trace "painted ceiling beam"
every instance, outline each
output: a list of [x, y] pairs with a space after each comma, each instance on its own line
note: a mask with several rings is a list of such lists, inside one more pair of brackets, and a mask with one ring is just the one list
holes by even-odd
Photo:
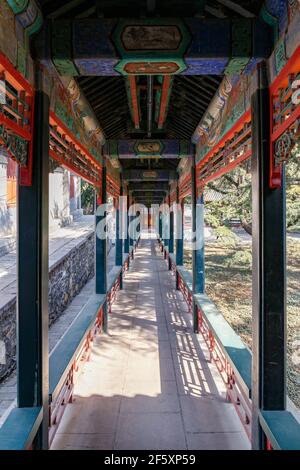
[[166, 195], [166, 191], [146, 192], [148, 191], [141, 192], [133, 190], [133, 195], [134, 197], [145, 198], [145, 199], [150, 198], [162, 198]]
[[271, 27], [261, 18], [218, 19], [190, 18], [154, 18], [130, 18], [116, 19], [98, 18], [46, 20], [43, 29], [34, 39], [35, 58], [39, 59], [46, 67], [51, 59], [60, 75], [104, 76], [131, 75], [168, 75], [179, 74], [194, 75], [209, 74], [222, 75], [233, 58], [242, 64], [247, 63], [253, 58], [260, 60], [269, 57], [272, 47]]
[[152, 191], [159, 191], [157, 192], [164, 191], [168, 191], [169, 186], [168, 183], [160, 182], [159, 184], [152, 182], [145, 182], [141, 183], [135, 182], [137, 183], [129, 184], [129, 190], [145, 192]]
[[180, 140], [176, 139], [172, 140], [166, 139], [145, 139], [137, 140], [131, 139], [133, 140], [107, 140], [104, 149], [104, 154], [106, 157], [111, 159], [115, 158], [124, 159], [159, 158], [176, 159], [186, 157], [193, 157], [194, 153], [194, 148], [189, 140]]
[[139, 98], [139, 94], [137, 86], [137, 77], [133, 75], [129, 75], [126, 81], [126, 88], [130, 112], [134, 126], [135, 130], [140, 128], [140, 115]]
[[139, 199], [135, 200], [136, 203], [141, 204], [146, 206], [150, 206], [155, 204], [156, 205], [161, 205], [163, 201], [163, 198], [159, 199]]
[[230, 0], [217, 0], [218, 2], [219, 3], [234, 11], [242, 16], [249, 18], [253, 18], [256, 16], [248, 10], [234, 2]]
[[128, 169], [124, 169], [122, 175], [123, 173], [123, 179], [129, 181], [143, 182], [154, 181], [152, 182], [168, 181], [176, 179], [178, 173], [174, 170], [146, 170]]
[[208, 5], [207, 5], [204, 7], [205, 11], [206, 11], [214, 16], [216, 16], [218, 18], [226, 18], [226, 15], [221, 11], [216, 8], [212, 7]]
[[57, 9], [52, 13], [49, 14], [48, 17], [54, 19], [64, 14], [73, 8], [74, 8], [83, 3], [84, 3], [85, 0], [73, 0], [71, 1], [66, 3]]
[[173, 78], [171, 75], [167, 75], [162, 78], [162, 80], [161, 91], [156, 93], [157, 99], [157, 106], [158, 110], [157, 125], [158, 129], [163, 129], [164, 126], [166, 121], [171, 93]]

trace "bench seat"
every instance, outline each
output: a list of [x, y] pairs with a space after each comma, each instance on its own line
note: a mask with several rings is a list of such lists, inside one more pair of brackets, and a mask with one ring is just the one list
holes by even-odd
[[10, 413], [0, 429], [0, 450], [27, 450], [31, 445], [42, 421], [42, 407], [33, 407], [31, 408], [14, 408]]
[[181, 265], [177, 265], [176, 268], [179, 274], [190, 292], [191, 294], [193, 290], [193, 284], [192, 273], [185, 268], [185, 267]]
[[262, 427], [271, 444], [273, 449], [278, 450], [300, 450], [300, 424], [290, 412], [284, 410], [280, 411], [261, 411], [259, 419]]
[[225, 351], [227, 356], [228, 357], [235, 372], [239, 374], [240, 377], [245, 384], [248, 390], [247, 393], [250, 398], [251, 382], [251, 375], [252, 359], [250, 350], [245, 345], [215, 305], [206, 294], [195, 294], [194, 299], [199, 308], [202, 310], [208, 323], [216, 338]]
[[85, 306], [84, 306], [51, 353], [49, 360], [49, 394], [51, 399], [53, 400], [55, 395], [60, 389], [66, 378], [71, 366], [75, 359], [77, 354], [85, 340], [86, 335], [91, 327], [93, 326], [100, 308], [105, 304], [106, 295], [94, 294], [91, 297]]

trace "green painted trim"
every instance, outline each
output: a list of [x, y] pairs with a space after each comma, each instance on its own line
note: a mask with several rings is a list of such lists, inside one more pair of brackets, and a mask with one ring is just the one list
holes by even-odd
[[286, 52], [285, 45], [285, 38], [282, 38], [276, 45], [274, 52], [275, 66], [277, 74], [279, 74], [287, 62]]
[[190, 141], [186, 140], [180, 140], [179, 147], [180, 145], [179, 156], [180, 158], [184, 158], [185, 157], [190, 156]]
[[27, 34], [30, 36], [33, 34], [37, 33], [42, 27], [43, 23], [43, 18], [42, 13], [38, 8], [36, 17], [33, 23], [25, 30], [26, 34]]
[[175, 258], [171, 257], [176, 267], [176, 269], [190, 292], [193, 296], [194, 301], [201, 309], [214, 334], [226, 353], [231, 364], [234, 368], [236, 374], [238, 374], [245, 387], [245, 392], [250, 398], [251, 392], [251, 370], [252, 358], [251, 353], [223, 316], [215, 305], [206, 294], [193, 294], [193, 277], [191, 272], [181, 265], [176, 265]]
[[291, 413], [285, 410], [271, 411], [262, 410], [259, 415], [259, 419], [262, 429], [269, 440], [274, 450], [300, 450], [300, 424]]
[[227, 75], [231, 75], [240, 74], [246, 66], [250, 60], [252, 56], [252, 23], [248, 19], [244, 19], [240, 18], [241, 19], [231, 21], [231, 39], [232, 37], [231, 46], [231, 58], [228, 63], [223, 74]]
[[26, 450], [32, 443], [37, 433], [42, 421], [43, 412], [41, 407], [35, 407], [31, 408], [15, 408], [11, 411], [6, 420], [0, 429], [0, 450], [3, 451]]
[[29, 2], [29, 0], [7, 0], [7, 2], [13, 11], [16, 15], [21, 13], [25, 11], [27, 9]]
[[59, 75], [74, 76], [78, 76], [79, 73], [73, 61], [72, 56], [72, 22], [69, 20], [61, 20], [58, 22], [52, 21], [52, 32], [51, 36], [52, 46], [52, 60], [56, 68]]
[[263, 4], [263, 5], [260, 12], [260, 16], [263, 20], [266, 23], [271, 26], [273, 30], [274, 40], [275, 44], [278, 40], [279, 36], [279, 24], [278, 19], [269, 13], [267, 9], [265, 4]]
[[51, 353], [49, 360], [49, 394], [52, 401], [58, 393], [59, 394], [61, 387], [65, 380], [72, 363], [85, 340], [85, 336], [94, 323], [100, 308], [104, 305], [106, 298], [105, 294], [93, 294], [86, 305], [82, 308], [80, 312]]
[[109, 157], [114, 159], [118, 159], [119, 155], [118, 150], [118, 140], [109, 140], [108, 144], [109, 148]]
[[20, 73], [25, 77], [27, 76], [27, 59], [26, 61], [27, 56], [26, 51], [23, 45], [18, 41], [17, 46], [17, 68]]

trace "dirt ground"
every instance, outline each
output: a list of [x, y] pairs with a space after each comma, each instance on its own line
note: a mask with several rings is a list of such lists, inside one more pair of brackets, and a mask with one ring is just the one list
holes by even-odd
[[[252, 287], [251, 272], [251, 243], [238, 243], [234, 246], [221, 241], [206, 242], [205, 248], [206, 270], [206, 292], [223, 314], [226, 319], [251, 350], [252, 313], [251, 296]], [[288, 237], [287, 242], [287, 367], [287, 377], [288, 395], [296, 405], [300, 408], [300, 240], [295, 240]], [[191, 270], [191, 251], [185, 251], [185, 265]]]

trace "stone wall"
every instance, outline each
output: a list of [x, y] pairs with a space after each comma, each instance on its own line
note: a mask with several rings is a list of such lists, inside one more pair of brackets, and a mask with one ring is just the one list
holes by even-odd
[[[84, 286], [94, 275], [94, 233], [90, 233], [52, 266], [49, 273], [49, 319], [50, 325], [56, 321], [72, 300], [80, 291]], [[8, 303], [2, 305], [0, 300], [0, 340], [2, 347], [4, 341], [5, 349], [5, 363], [0, 357], [0, 381], [7, 377], [15, 367], [16, 359], [16, 298], [12, 298]]]
[[49, 276], [49, 317], [50, 325], [57, 319], [65, 308], [69, 305], [71, 301], [80, 291], [90, 278], [94, 276], [94, 234], [92, 233], [84, 240], [72, 249], [65, 257], [60, 260], [51, 268]]

